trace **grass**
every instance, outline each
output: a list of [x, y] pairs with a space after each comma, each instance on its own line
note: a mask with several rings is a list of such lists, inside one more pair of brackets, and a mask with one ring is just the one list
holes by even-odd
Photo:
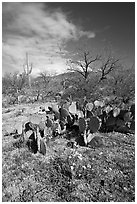
[[[50, 141], [47, 147], [47, 152], [46, 157], [38, 153], [33, 154], [21, 143], [11, 136], [3, 136], [2, 174], [2, 201], [5, 202], [60, 202], [108, 202], [112, 201], [117, 202], [135, 202], [135, 148], [134, 135], [132, 134], [109, 133], [103, 134], [98, 133], [103, 140], [104, 145], [99, 148], [78, 147], [72, 148], [67, 145], [68, 140], [64, 138], [58, 138]], [[6, 126], [6, 120], [4, 120], [4, 129]]]

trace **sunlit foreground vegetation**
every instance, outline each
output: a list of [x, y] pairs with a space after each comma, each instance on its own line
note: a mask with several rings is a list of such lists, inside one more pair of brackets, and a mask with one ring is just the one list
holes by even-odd
[[[17, 123], [26, 119], [39, 108], [39, 104], [34, 104], [32, 105], [23, 105], [7, 108], [9, 109], [3, 109], [3, 138], [2, 142], [3, 150], [2, 163], [3, 167], [2, 174], [2, 185], [3, 201], [14, 202], [45, 202], [64, 201], [87, 202], [92, 201], [96, 202], [111, 201], [115, 201], [128, 202], [135, 201], [135, 153], [134, 134], [124, 134], [116, 132], [104, 133], [98, 132], [92, 134], [95, 136], [99, 136], [102, 140], [102, 145], [98, 147], [97, 146], [87, 147], [73, 144], [73, 140], [67, 139], [65, 134], [51, 138], [46, 145], [46, 155], [43, 155], [38, 152], [36, 154], [32, 153], [24, 143], [14, 137], [16, 134], [9, 134], [13, 132]], [[18, 111], [23, 107], [25, 109], [23, 113]]]

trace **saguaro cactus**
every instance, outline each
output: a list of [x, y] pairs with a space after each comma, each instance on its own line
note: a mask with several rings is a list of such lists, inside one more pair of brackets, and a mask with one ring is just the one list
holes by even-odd
[[29, 62], [28, 53], [26, 53], [26, 63], [22, 66], [24, 66], [24, 71], [25, 75], [27, 75], [29, 87], [31, 88], [31, 80], [30, 75], [32, 71], [32, 62], [30, 65]]

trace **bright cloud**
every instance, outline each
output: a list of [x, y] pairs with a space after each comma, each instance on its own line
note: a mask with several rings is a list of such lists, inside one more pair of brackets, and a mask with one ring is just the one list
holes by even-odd
[[[94, 38], [96, 33], [88, 31], [85, 31], [81, 29], [76, 25], [69, 21], [68, 17], [60, 10], [51, 10], [46, 4], [40, 3], [17, 3], [15, 2], [11, 3], [3, 3], [3, 72], [7, 71], [11, 71], [18, 70], [23, 71], [23, 64], [25, 61], [25, 53], [28, 52], [30, 57], [30, 60], [33, 64], [33, 73], [34, 75], [45, 70], [57, 72], [59, 73], [65, 70], [66, 68], [65, 58], [62, 56], [68, 51], [63, 48], [64, 43], [66, 43], [71, 40], [77, 40], [81, 37]], [[60, 50], [60, 45], [61, 47], [61, 53]]]

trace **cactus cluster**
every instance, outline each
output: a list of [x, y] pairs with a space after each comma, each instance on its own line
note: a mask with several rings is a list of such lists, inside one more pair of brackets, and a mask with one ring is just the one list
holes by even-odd
[[[95, 114], [98, 112], [94, 111], [94, 107], [92, 103], [87, 103], [84, 110], [78, 110], [76, 107], [76, 103], [72, 103], [67, 109], [62, 104], [61, 106], [57, 105], [52, 105], [49, 108], [51, 114], [46, 116], [46, 118], [42, 121], [38, 116], [34, 116], [30, 118], [29, 122], [26, 123], [21, 126], [19, 124], [18, 128], [18, 134], [20, 135], [24, 134], [24, 141], [27, 138], [29, 149], [34, 149], [35, 154], [38, 151], [44, 155], [46, 152], [46, 144], [50, 139], [55, 137], [59, 135], [66, 135], [70, 134], [74, 129], [75, 135], [79, 139], [75, 138], [78, 144], [87, 145], [91, 145], [95, 144], [96, 146], [102, 144], [101, 137], [95, 135], [98, 132], [106, 132], [115, 131], [124, 133], [131, 132], [135, 131], [135, 106], [132, 105], [128, 110], [121, 110], [120, 108], [112, 107], [102, 107], [102, 113], [99, 115]], [[30, 132], [25, 139], [25, 135], [29, 130]]]

